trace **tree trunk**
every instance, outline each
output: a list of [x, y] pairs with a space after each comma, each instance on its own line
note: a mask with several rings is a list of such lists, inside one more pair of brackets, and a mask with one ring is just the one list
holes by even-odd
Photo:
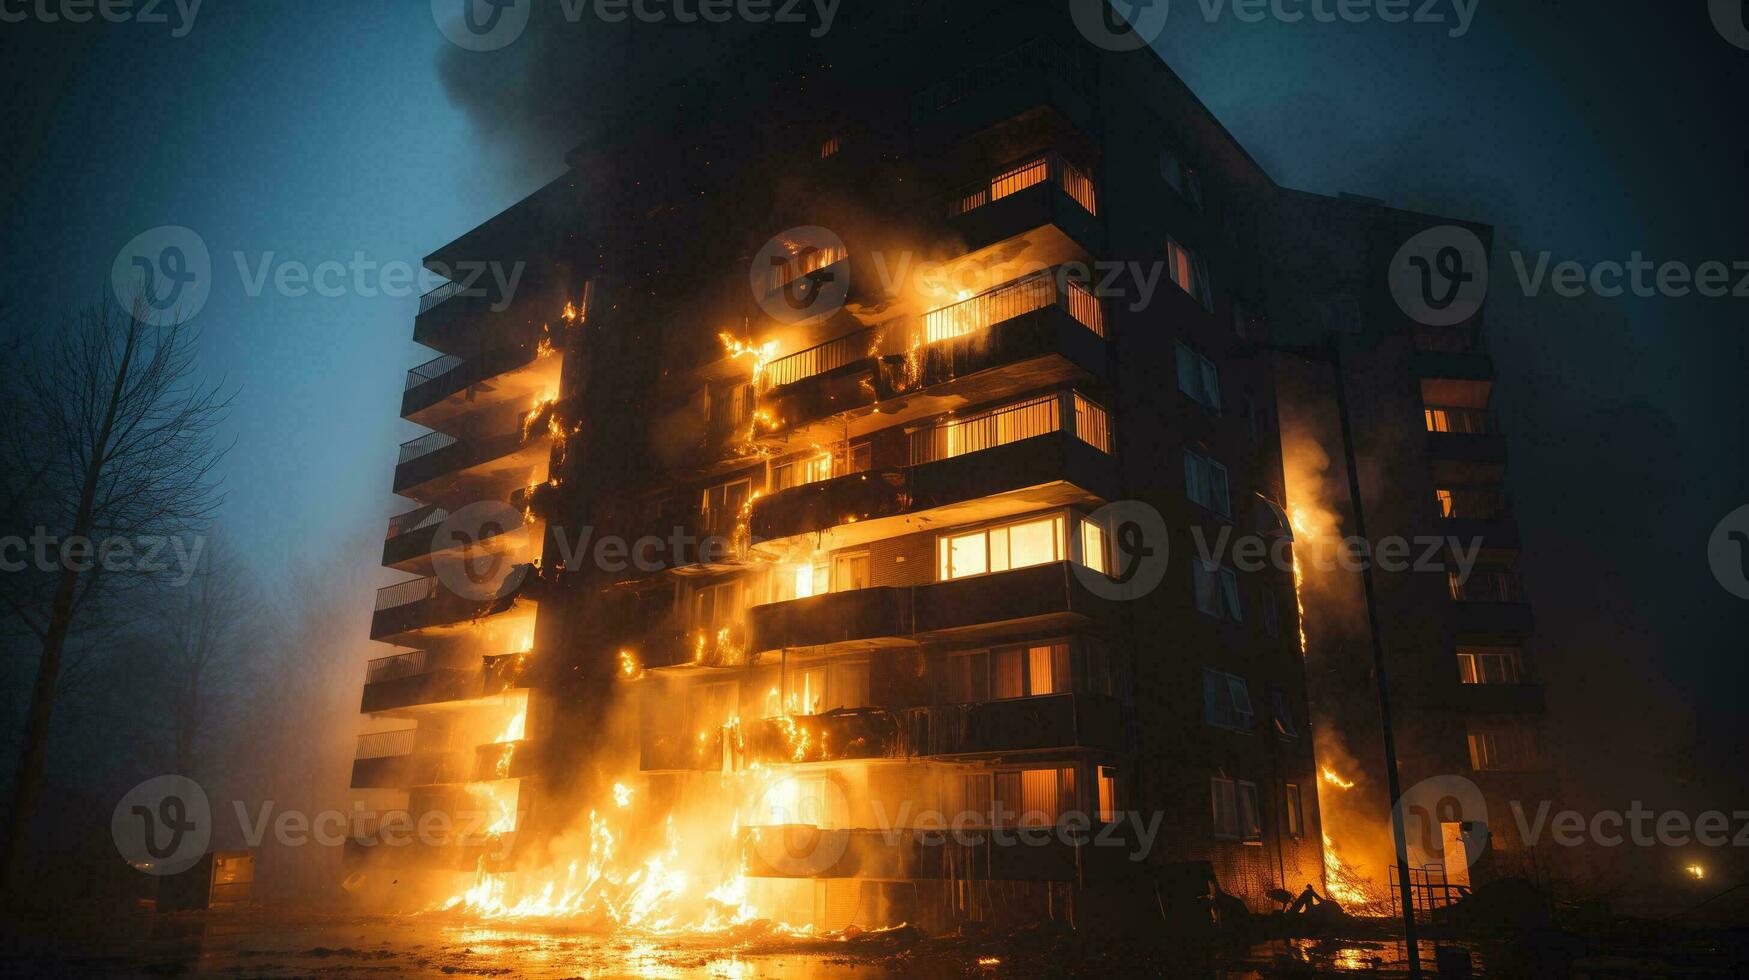
[[42, 652], [24, 729], [19, 761], [15, 778], [11, 813], [7, 825], [3, 866], [0, 871], [5, 887], [14, 891], [20, 883], [29, 825], [39, 795], [62, 653], [70, 626], [79, 573], [70, 567], [63, 567], [58, 581], [49, 623], [42, 642]]

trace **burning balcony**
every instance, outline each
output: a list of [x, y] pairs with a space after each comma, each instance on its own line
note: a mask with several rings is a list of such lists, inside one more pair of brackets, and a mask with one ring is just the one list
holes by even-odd
[[1124, 744], [1121, 708], [1117, 701], [1107, 696], [1084, 694], [1056, 694], [1033, 697], [940, 705], [909, 710], [906, 714], [905, 749], [908, 755], [934, 757], [1060, 749], [1085, 749], [1109, 753], [1121, 752]]
[[1104, 237], [1093, 180], [1085, 169], [1068, 162], [1061, 154], [1054, 151], [1027, 157], [951, 194], [946, 205], [947, 217], [973, 254], [998, 243], [1024, 241], [1028, 259], [1049, 265], [1100, 253]]
[[749, 610], [749, 643], [753, 650], [806, 649], [849, 651], [914, 645], [913, 596], [910, 587], [878, 587], [838, 592], [756, 606]]
[[541, 770], [541, 743], [528, 739], [514, 740], [476, 745], [470, 779], [474, 782], [489, 782], [507, 779], [521, 779], [539, 775]]
[[401, 445], [393, 485], [393, 493], [431, 502], [440, 499], [459, 503], [507, 499], [513, 491], [546, 481], [557, 425], [550, 403], [538, 407], [520, 422], [512, 418], [503, 427], [478, 434], [460, 437], [442, 431], [429, 433]]
[[921, 428], [910, 434], [918, 465], [842, 476], [764, 496], [754, 502], [749, 519], [750, 530], [763, 549], [781, 548], [795, 536], [830, 531], [830, 539], [823, 546], [844, 547], [899, 532], [906, 519], [923, 515], [938, 526], [1010, 516], [1050, 506], [1074, 504], [1094, 506], [1117, 495], [1118, 477], [1113, 458], [1075, 433], [1075, 395], [1064, 409], [1061, 396]]
[[482, 674], [478, 658], [448, 657], [424, 650], [371, 660], [368, 664], [360, 711], [367, 714], [386, 714], [413, 708], [453, 704], [480, 698]]
[[477, 598], [458, 595], [434, 576], [415, 579], [378, 590], [370, 638], [386, 642], [416, 645], [418, 637], [467, 631], [479, 619], [502, 616], [531, 603], [519, 597], [523, 587], [535, 579], [531, 569], [520, 567], [506, 570], [497, 583], [482, 583]]
[[488, 273], [460, 282], [447, 282], [423, 295], [415, 322], [413, 338], [416, 343], [446, 353], [468, 356], [491, 347], [537, 346], [545, 333], [542, 327], [558, 319], [566, 301], [559, 291], [524, 274], [510, 293]]
[[[1043, 881], [1069, 882], [1110, 881], [1134, 876], [1136, 868], [1128, 856], [1134, 846], [1076, 847], [1054, 834], [1041, 837], [1037, 844], [1018, 846], [1010, 836], [1008, 846], [993, 844], [991, 835], [966, 826], [959, 834], [940, 829], [823, 829], [806, 825], [751, 826], [741, 830], [741, 852], [747, 856], [747, 875], [754, 878], [810, 877], [832, 879]], [[823, 869], [811, 862], [790, 868], [780, 855], [834, 854], [839, 858]], [[1126, 829], [1114, 829], [1105, 839], [1115, 842], [1126, 840]]]
[[545, 529], [544, 521], [524, 519], [521, 523], [508, 526], [487, 522], [478, 527], [465, 528], [473, 539], [465, 542], [457, 541], [454, 535], [447, 535], [440, 541], [438, 535], [450, 516], [449, 510], [435, 505], [425, 505], [390, 519], [385, 537], [382, 560], [383, 566], [416, 573], [429, 573], [436, 559], [477, 560], [488, 555], [515, 564], [529, 564], [539, 557]]
[[430, 428], [447, 428], [456, 418], [484, 407], [509, 403], [519, 405], [548, 398], [557, 390], [562, 359], [545, 335], [539, 341], [489, 349], [469, 358], [446, 354], [411, 369], [407, 374], [401, 413], [404, 418]]
[[451, 752], [445, 739], [428, 735], [415, 727], [362, 735], [358, 737], [350, 784], [353, 789], [387, 788], [402, 789], [412, 786], [457, 782], [463, 779], [467, 770], [466, 759]]

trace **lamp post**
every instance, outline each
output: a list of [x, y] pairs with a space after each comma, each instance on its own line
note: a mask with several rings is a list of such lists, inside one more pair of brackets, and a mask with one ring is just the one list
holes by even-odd
[[[1421, 976], [1412, 886], [1407, 856], [1406, 831], [1400, 805], [1401, 787], [1388, 692], [1387, 666], [1378, 613], [1370, 552], [1361, 564], [1361, 574], [1374, 667], [1378, 707], [1382, 733], [1400, 902], [1402, 906], [1409, 974], [1413, 979]], [[1343, 455], [1355, 532], [1362, 541], [1367, 541], [1363, 504], [1356, 462], [1339, 336], [1331, 331], [1320, 346], [1294, 346], [1247, 343], [1234, 350], [1237, 357], [1263, 351], [1287, 354], [1309, 361], [1327, 361], [1333, 370]]]

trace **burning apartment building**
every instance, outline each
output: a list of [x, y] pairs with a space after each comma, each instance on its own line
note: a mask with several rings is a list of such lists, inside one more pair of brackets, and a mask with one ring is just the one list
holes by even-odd
[[[433, 430], [402, 447], [393, 489], [416, 505], [390, 523], [383, 562], [418, 577], [380, 592], [371, 636], [401, 650], [369, 665], [353, 785], [375, 810], [455, 816], [406, 847], [354, 841], [351, 886], [491, 914], [574, 914], [657, 926], [762, 919], [823, 928], [1097, 916], [1103, 902], [1148, 903], [1204, 874], [1260, 911], [1272, 890], [1325, 884], [1326, 850], [1295, 571], [1230, 562], [1214, 542], [1286, 535], [1282, 414], [1316, 415], [1297, 386], [1279, 410], [1271, 324], [1325, 303], [1300, 270], [1330, 243], [1325, 214], [1353, 208], [1280, 188], [1151, 50], [1113, 51], [1085, 39], [1062, 4], [1009, 3], [849, 9], [823, 38], [768, 32], [702, 70], [628, 88], [621, 115], [593, 126], [560, 179], [427, 258], [433, 270], [514, 269], [519, 275], [462, 277], [422, 301], [413, 338], [440, 355], [409, 373], [402, 415]], [[1409, 416], [1447, 420], [1374, 478], [1384, 523], [1500, 519], [1475, 509], [1499, 478], [1486, 420], [1486, 356], [1403, 334], [1401, 362], [1376, 367]], [[1457, 680], [1502, 671], [1512, 624], [1462, 627], [1462, 616], [1516, 616], [1510, 601], [1477, 613], [1462, 585], [1450, 595], [1404, 596], [1390, 618], [1433, 631], [1413, 641], [1450, 712], [1412, 712], [1429, 730], [1426, 771], [1464, 771], [1463, 697], [1500, 692]], [[1086, 827], [1003, 847], [995, 830]], [[1362, 768], [1380, 766], [1362, 743], [1341, 743]], [[1512, 556], [1490, 528], [1490, 569]]]

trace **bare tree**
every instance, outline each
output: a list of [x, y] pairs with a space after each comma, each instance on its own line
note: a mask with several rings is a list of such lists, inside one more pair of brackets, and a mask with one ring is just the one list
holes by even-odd
[[[77, 617], [104, 589], [140, 579], [138, 545], [201, 530], [221, 499], [211, 475], [223, 452], [212, 440], [213, 429], [228, 411], [230, 398], [192, 376], [198, 335], [178, 318], [156, 315], [141, 301], [128, 310], [107, 299], [70, 315], [58, 329], [20, 352], [15, 391], [6, 404], [5, 432], [0, 435], [0, 500], [9, 503], [8, 530], [29, 532], [33, 573], [4, 576], [5, 603], [40, 645], [40, 657], [25, 722], [0, 872], [9, 886], [17, 881], [30, 822], [38, 797], [63, 654]], [[59, 546], [50, 561], [47, 544]]]
[[162, 694], [168, 702], [168, 759], [173, 773], [194, 773], [202, 738], [228, 721], [227, 711], [242, 692], [243, 659], [261, 626], [259, 597], [253, 578], [224, 537], [210, 537], [186, 582], [161, 578], [155, 592], [143, 644], [160, 666], [164, 680]]

